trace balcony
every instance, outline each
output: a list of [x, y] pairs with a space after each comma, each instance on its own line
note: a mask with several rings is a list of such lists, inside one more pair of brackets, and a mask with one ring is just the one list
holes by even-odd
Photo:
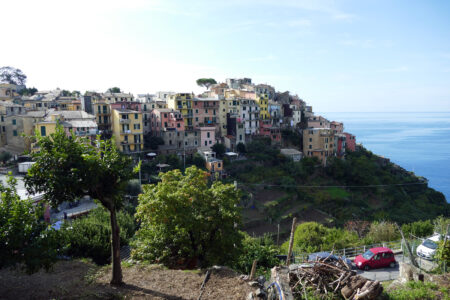
[[130, 124], [131, 120], [129, 119], [120, 119], [120, 124]]
[[132, 133], [131, 130], [122, 130], [121, 129], [120, 134], [131, 134]]
[[99, 134], [98, 130], [94, 129], [93, 130], [81, 131], [75, 131], [75, 135], [78, 136], [88, 136], [95, 135]]

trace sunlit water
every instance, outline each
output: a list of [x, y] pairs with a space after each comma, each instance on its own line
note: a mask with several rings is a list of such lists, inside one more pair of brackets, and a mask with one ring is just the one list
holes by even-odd
[[317, 113], [331, 120], [344, 122], [345, 131], [356, 135], [357, 143], [362, 143], [364, 147], [373, 152], [391, 159], [391, 161], [416, 174], [429, 179], [429, 186], [443, 193], [448, 201], [450, 200], [450, 112], [441, 112], [427, 113], [421, 112], [409, 113], [369, 113], [365, 112], [357, 113], [345, 113], [328, 112], [324, 113]]

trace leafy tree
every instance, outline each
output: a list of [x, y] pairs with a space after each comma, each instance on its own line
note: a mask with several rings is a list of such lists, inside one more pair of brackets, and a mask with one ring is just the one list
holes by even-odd
[[1, 153], [0, 151], [0, 161], [4, 164], [5, 164], [12, 158], [12, 154], [11, 153], [6, 151], [2, 151]]
[[162, 181], [155, 185], [145, 185], [143, 194], [139, 195], [139, 203], [136, 216], [141, 225], [137, 233], [132, 254], [135, 258], [163, 263], [170, 266], [181, 265], [194, 267], [198, 264], [202, 267], [214, 264], [222, 264], [232, 261], [240, 247], [241, 236], [234, 226], [240, 222], [240, 209], [236, 206], [239, 202], [239, 192], [230, 184], [224, 184], [217, 181], [208, 187], [207, 173], [193, 166], [187, 168], [184, 175], [178, 170], [169, 171], [161, 175]]
[[206, 87], [208, 90], [210, 86], [214, 84], [217, 84], [216, 80], [212, 78], [198, 78], [196, 82], [198, 86], [205, 87]]
[[226, 149], [225, 145], [220, 143], [216, 143], [210, 148], [217, 154], [215, 155], [219, 158], [222, 158], [224, 155], [226, 151]]
[[236, 148], [239, 153], [246, 153], [246, 148], [245, 143], [244, 145], [241, 141], [240, 143], [238, 143]]
[[72, 201], [86, 194], [96, 199], [109, 211], [112, 233], [112, 277], [111, 284], [122, 284], [122, 275], [120, 257], [120, 231], [117, 221], [117, 210], [123, 206], [123, 194], [129, 180], [133, 178], [135, 171], [132, 166], [132, 159], [121, 154], [115, 146], [112, 140], [100, 140], [98, 137], [93, 146], [88, 139], [77, 139], [75, 135], [67, 136], [62, 126], [58, 126], [55, 133], [45, 137], [37, 135], [37, 144], [40, 150], [32, 155], [36, 163], [32, 166], [24, 179], [27, 190], [31, 193], [45, 193], [44, 197], [53, 207], [63, 202]]
[[[90, 212], [87, 217], [80, 218], [64, 224], [61, 230], [64, 239], [68, 244], [66, 250], [66, 254], [75, 257], [87, 257], [92, 258], [95, 263], [100, 264], [104, 264], [108, 263], [111, 257], [111, 229], [108, 212], [100, 206]], [[134, 219], [132, 215], [120, 211], [117, 215], [117, 221], [120, 228], [120, 245], [126, 245], [134, 234], [135, 228]]]
[[107, 92], [112, 93], [121, 93], [121, 89], [118, 87], [112, 87], [108, 89]]
[[6, 187], [0, 181], [0, 190], [1, 194], [0, 207], [0, 268], [15, 266], [19, 264], [24, 264], [25, 269], [30, 273], [36, 272], [41, 268], [49, 269], [56, 260], [58, 252], [58, 233], [52, 229], [48, 229], [48, 226], [43, 219], [43, 209], [41, 205], [34, 206], [30, 200], [21, 200], [16, 191], [17, 180], [12, 177], [8, 177]]
[[193, 156], [192, 160], [192, 164], [196, 166], [196, 167], [201, 169], [205, 168], [205, 164], [206, 162], [203, 156], [198, 153], [195, 153]]
[[146, 149], [157, 150], [159, 145], [163, 145], [164, 144], [164, 140], [160, 137], [151, 136], [150, 134], [146, 134], [145, 136], [144, 134], [144, 146]]
[[0, 82], [11, 84], [20, 85], [25, 85], [27, 77], [20, 69], [13, 68], [13, 67], [6, 66], [1, 68], [0, 69]]
[[32, 88], [25, 88], [19, 91], [18, 93], [23, 96], [32, 96], [39, 90], [34, 87]]

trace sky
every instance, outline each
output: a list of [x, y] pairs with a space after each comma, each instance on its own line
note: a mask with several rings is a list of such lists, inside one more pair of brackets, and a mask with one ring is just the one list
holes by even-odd
[[256, 83], [269, 83], [281, 92], [288, 91], [301, 97], [317, 111], [326, 112], [379, 111], [450, 111], [450, 1], [333, 0], [207, 0], [75, 0], [29, 0], [0, 0], [2, 25], [0, 48], [0, 66], [11, 66], [21, 69], [28, 77], [27, 86], [33, 86], [41, 90], [57, 88], [72, 90], [94, 90], [102, 92], [114, 85], [134, 94], [160, 91], [193, 92], [198, 93], [204, 90], [195, 84], [197, 78], [206, 77], [222, 81], [226, 78], [249, 77]]

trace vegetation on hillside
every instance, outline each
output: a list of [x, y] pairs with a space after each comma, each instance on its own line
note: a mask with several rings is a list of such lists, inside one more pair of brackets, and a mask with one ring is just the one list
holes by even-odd
[[[317, 209], [326, 213], [333, 217], [335, 224], [341, 226], [349, 220], [391, 220], [402, 224], [420, 220], [433, 219], [440, 215], [448, 216], [450, 212], [450, 207], [443, 194], [427, 186], [426, 180], [417, 177], [413, 174], [362, 148], [358, 151], [346, 153], [345, 159], [329, 158], [327, 166], [323, 167], [316, 158], [304, 158], [299, 162], [293, 162], [281, 155], [279, 150], [270, 145], [270, 140], [264, 139], [258, 139], [246, 145], [248, 159], [244, 161], [235, 161], [225, 166], [232, 180], [236, 179], [244, 191], [248, 193], [255, 193], [262, 188], [281, 191], [288, 195], [288, 199], [274, 199], [270, 211], [276, 212], [269, 216], [273, 223], [282, 221], [289, 213], [293, 216], [300, 216], [303, 211], [309, 208]], [[264, 205], [255, 202], [256, 207]]]

